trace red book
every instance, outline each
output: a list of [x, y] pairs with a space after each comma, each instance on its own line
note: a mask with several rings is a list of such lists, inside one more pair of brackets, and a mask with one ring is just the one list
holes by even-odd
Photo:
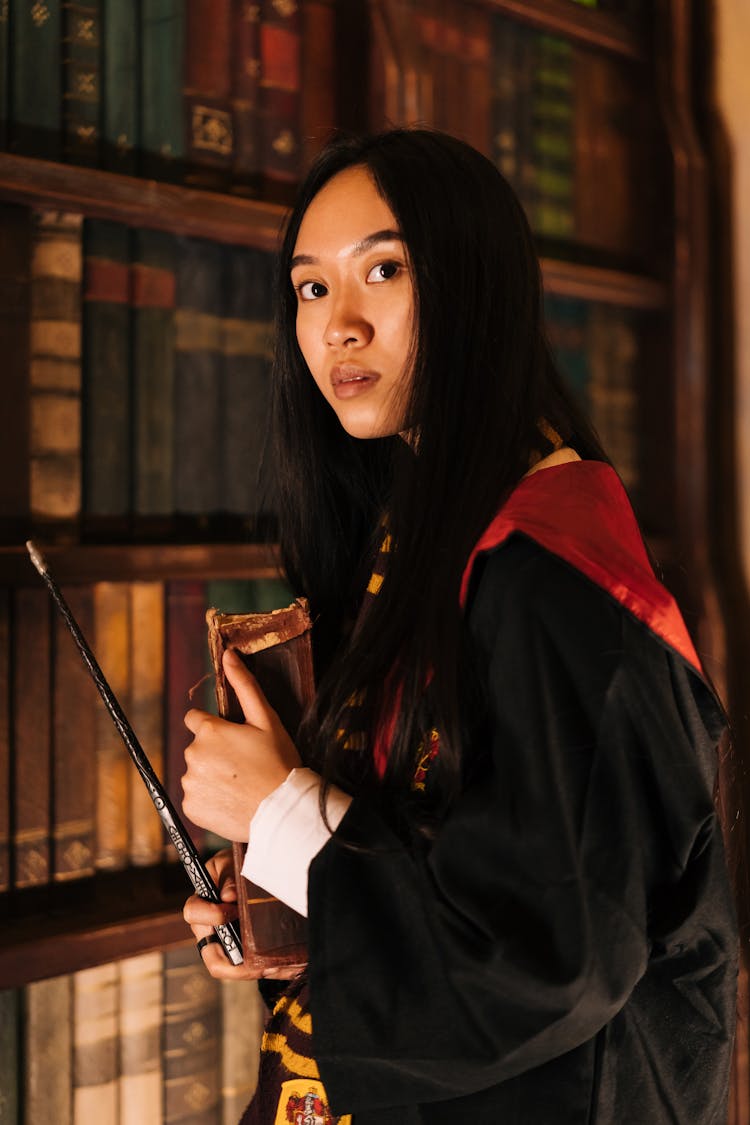
[[27, 207], [3, 202], [0, 206], [0, 353], [3, 358], [3, 394], [4, 408], [0, 416], [0, 540], [4, 542], [21, 542], [29, 535], [30, 493], [29, 469], [30, 438], [29, 349], [31, 232], [31, 213]]
[[0, 892], [6, 891], [10, 885], [10, 818], [11, 796], [10, 724], [11, 695], [10, 690], [10, 598], [8, 589], [1, 589], [0, 594]]
[[[184, 751], [192, 737], [184, 724], [184, 714], [193, 706], [204, 707], [205, 691], [200, 691], [191, 697], [191, 690], [201, 683], [206, 674], [205, 639], [205, 588], [202, 582], [194, 580], [174, 580], [166, 583], [166, 669], [165, 675], [167, 704], [165, 768], [165, 783], [170, 799], [182, 817], [182, 792], [181, 779], [185, 771]], [[204, 844], [205, 832], [183, 817], [187, 830], [199, 851]], [[168, 858], [176, 857], [171, 845], [167, 845]]]
[[186, 144], [186, 182], [217, 188], [228, 186], [234, 156], [234, 131], [231, 102], [232, 68], [232, 0], [186, 0], [186, 44], [184, 100], [187, 131]]
[[265, 190], [268, 196], [279, 201], [287, 201], [291, 194], [290, 186], [299, 179], [301, 163], [300, 97], [301, 72], [300, 57], [301, 17], [298, 3], [279, 3], [274, 0], [262, 0], [261, 11], [260, 46], [261, 71], [260, 88], [261, 165]]
[[337, 124], [336, 97], [336, 18], [332, 0], [305, 0], [302, 9], [301, 56], [301, 86], [305, 93], [301, 105], [302, 164], [305, 169], [318, 153], [332, 134]]
[[259, 103], [260, 55], [260, 12], [258, 3], [253, 0], [232, 0], [232, 84], [231, 99], [234, 129], [234, 146], [232, 180], [232, 190], [245, 194], [254, 195], [258, 193], [260, 184], [260, 112]]

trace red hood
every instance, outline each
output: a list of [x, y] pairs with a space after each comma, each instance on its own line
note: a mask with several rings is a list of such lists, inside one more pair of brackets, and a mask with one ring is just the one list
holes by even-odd
[[461, 587], [461, 606], [465, 605], [473, 564], [478, 555], [495, 549], [514, 532], [521, 532], [574, 567], [608, 593], [702, 674], [701, 664], [675, 601], [653, 573], [635, 517], [621, 482], [611, 466], [595, 461], [575, 461], [541, 470], [523, 479], [477, 542], [465, 569]]

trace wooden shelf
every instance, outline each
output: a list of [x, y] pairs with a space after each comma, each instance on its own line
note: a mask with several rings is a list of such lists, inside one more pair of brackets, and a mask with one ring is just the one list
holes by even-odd
[[542, 258], [541, 264], [545, 290], [558, 295], [615, 304], [645, 310], [662, 310], [669, 307], [671, 297], [669, 285], [654, 279], [618, 270], [614, 270], [556, 259]]
[[563, 35], [577, 42], [609, 52], [637, 62], [645, 62], [645, 53], [642, 44], [636, 34], [622, 18], [609, 13], [588, 9], [569, 0], [486, 0], [487, 6], [514, 18], [549, 32]]
[[276, 249], [286, 209], [278, 205], [261, 202], [93, 169], [61, 164], [2, 152], [0, 156], [0, 198], [36, 207], [81, 213], [94, 218], [104, 219], [237, 245], [243, 245], [272, 250]]
[[[173, 544], [62, 545], [46, 546], [40, 539], [37, 544], [50, 565], [50, 571], [60, 584], [88, 583], [103, 579], [114, 581], [128, 581], [188, 578], [205, 579], [258, 579], [279, 577], [279, 570], [274, 561], [274, 548], [263, 544], [222, 543], [210, 544]], [[39, 579], [24, 546], [0, 548], [0, 584], [13, 586], [35, 584]]]

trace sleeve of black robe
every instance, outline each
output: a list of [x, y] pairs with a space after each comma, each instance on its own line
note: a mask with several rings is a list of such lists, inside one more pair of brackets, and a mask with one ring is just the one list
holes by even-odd
[[353, 851], [331, 840], [313, 861], [309, 878], [310, 990], [315, 1054], [332, 1104], [350, 1111], [447, 1099], [492, 1086], [586, 1042], [621, 1009], [647, 966], [654, 895], [673, 913], [701, 908], [695, 893], [680, 895], [693, 853], [716, 833], [712, 798], [715, 730], [708, 734], [697, 702], [710, 715], [710, 698], [698, 678], [642, 625], [588, 579], [520, 535], [515, 536], [485, 560], [468, 610], [470, 634], [486, 673], [490, 704], [489, 747], [481, 747], [483, 766], [454, 806], [428, 855], [410, 852], [362, 800], [354, 799], [341, 828], [372, 851]]

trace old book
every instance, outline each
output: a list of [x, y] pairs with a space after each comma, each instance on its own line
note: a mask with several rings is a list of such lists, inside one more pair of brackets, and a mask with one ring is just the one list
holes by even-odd
[[81, 341], [82, 219], [80, 215], [51, 211], [35, 213], [31, 271], [31, 349], [29, 378], [31, 391], [30, 487], [32, 520], [47, 530], [68, 524], [79, 516], [81, 508]]
[[32, 226], [30, 209], [3, 201], [0, 205], [0, 352], [3, 358], [3, 390], [8, 408], [0, 412], [0, 448], [2, 455], [0, 478], [0, 542], [21, 542], [29, 535], [30, 495], [30, 480], [28, 470], [30, 447], [30, 394], [28, 382], [29, 347], [30, 295], [29, 279], [32, 241]]
[[[96, 715], [101, 704], [94, 684], [60, 614], [54, 614], [53, 633], [53, 784], [52, 788], [53, 876], [56, 882], [66, 881], [94, 873], [97, 753], [96, 738]], [[90, 637], [94, 635], [94, 601], [92, 587], [84, 585], [66, 588], [63, 593], [84, 635]]]
[[[311, 623], [306, 603], [299, 601], [284, 609], [248, 615], [222, 614], [212, 608], [207, 615], [209, 647], [215, 674], [218, 712], [233, 721], [242, 722], [244, 718], [237, 699], [223, 672], [222, 658], [225, 650], [230, 647], [240, 654], [288, 731], [293, 736], [299, 726], [304, 709], [314, 696], [314, 683], [310, 632]], [[279, 965], [301, 968], [306, 961], [306, 920], [263, 890], [246, 880], [241, 873], [245, 848], [236, 842], [233, 847], [239, 897], [238, 901], [244, 960], [247, 965]]]
[[133, 491], [133, 507], [139, 530], [160, 537], [169, 530], [168, 519], [174, 508], [173, 472], [174, 410], [175, 266], [176, 253], [174, 236], [166, 232], [138, 229], [133, 232], [133, 254], [131, 284], [131, 298], [133, 310], [132, 335]]
[[223, 510], [252, 527], [252, 518], [260, 512], [261, 504], [259, 477], [264, 441], [268, 431], [270, 392], [272, 256], [264, 251], [232, 247], [225, 251], [224, 274], [224, 303], [221, 327], [223, 376], [223, 407], [220, 425], [221, 439], [221, 502]]
[[300, 56], [301, 16], [298, 4], [281, 4], [272, 0], [261, 0], [260, 56], [261, 62], [260, 94], [261, 158], [264, 193], [277, 202], [287, 202], [293, 193], [293, 186], [299, 178], [301, 165], [300, 90], [301, 77]]
[[181, 179], [185, 155], [183, 114], [184, 22], [184, 5], [181, 0], [141, 0], [140, 44], [141, 76], [140, 119], [141, 175], [173, 181]]
[[83, 381], [84, 416], [83, 445], [83, 525], [98, 534], [124, 535], [128, 529], [131, 499], [130, 306], [130, 232], [124, 224], [91, 219], [84, 224]]
[[221, 981], [221, 1051], [222, 1125], [236, 1125], [254, 1093], [257, 1083], [260, 1046], [263, 1030], [263, 1003], [256, 985], [252, 982]]
[[0, 591], [0, 892], [6, 891], [10, 886], [10, 837], [12, 792], [11, 755], [11, 674], [10, 591], [3, 587]]
[[643, 363], [635, 316], [632, 310], [601, 303], [593, 303], [589, 306], [588, 347], [590, 373], [589, 400], [591, 420], [627, 489], [634, 495], [639, 483], [638, 400], [635, 375]]
[[72, 976], [74, 1017], [73, 1068], [73, 1125], [118, 1125], [118, 1073], [119, 967], [117, 963], [109, 963], [78, 971]]
[[118, 0], [102, 0], [102, 132], [101, 145], [103, 166], [109, 170], [135, 176], [137, 170], [137, 152], [140, 142], [138, 114], [139, 110], [139, 5]]
[[59, 160], [62, 152], [62, 94], [60, 70], [62, 27], [61, 0], [47, 0], [43, 3], [31, 3], [27, 0], [10, 0], [9, 12], [12, 41], [9, 53], [14, 61], [11, 70], [11, 148], [16, 152], [52, 160]]
[[[129, 855], [129, 805], [132, 769], [128, 753], [105, 707], [101, 705], [96, 708], [96, 765], [97, 788], [96, 815], [96, 868], [109, 870], [127, 866]], [[128, 713], [130, 694], [130, 594], [128, 584], [102, 581], [94, 585], [94, 646], [101, 669], [124, 710]]]
[[[67, 975], [28, 984], [23, 991], [22, 1016], [23, 1037], [22, 1044], [24, 1062], [22, 1087], [24, 1122], [53, 1122], [57, 1125], [72, 1125], [73, 1061], [72, 1039], [73, 1013], [71, 977]], [[97, 1121], [96, 1116], [88, 1121]]]
[[163, 1002], [163, 953], [151, 952], [122, 960], [119, 964], [119, 1125], [162, 1125], [163, 1119], [162, 1091], [163, 1077], [161, 1042]]
[[186, 47], [184, 77], [184, 112], [186, 128], [186, 158], [185, 179], [187, 183], [223, 191], [228, 187], [234, 154], [234, 123], [230, 97], [232, 84], [232, 0], [186, 0], [185, 10], [186, 30]]
[[63, 0], [63, 147], [65, 159], [74, 163], [98, 166], [100, 154], [100, 110], [101, 106], [100, 85], [101, 76], [100, 65], [101, 14], [100, 0]]
[[20, 1017], [20, 989], [5, 989], [0, 992], [0, 1125], [19, 1125], [20, 1115], [19, 1083], [21, 1078], [20, 1061], [20, 1038], [21, 1034]]
[[222, 401], [222, 329], [221, 322], [223, 246], [200, 239], [180, 238], [178, 242], [177, 267], [177, 300], [175, 346], [174, 473], [174, 509], [180, 516], [188, 517], [188, 524], [201, 524], [222, 508], [221, 485], [221, 444], [220, 405]]
[[[165, 620], [164, 584], [160, 582], [135, 582], [130, 585], [131, 649], [130, 720], [157, 776], [163, 775], [164, 752]], [[130, 790], [129, 860], [135, 867], [159, 863], [163, 853], [163, 828], [148, 791], [143, 785], [133, 784]]]
[[465, 111], [461, 134], [467, 142], [485, 154], [489, 153], [491, 94], [490, 67], [491, 15], [485, 7], [470, 5], [464, 6], [460, 22], [461, 44], [461, 56], [463, 64], [462, 84], [464, 93]]
[[330, 137], [338, 123], [336, 104], [337, 63], [336, 40], [336, 12], [333, 0], [304, 0], [301, 11], [301, 90], [305, 92], [300, 104], [301, 156], [302, 169], [307, 167]]
[[573, 48], [568, 40], [548, 34], [540, 34], [535, 37], [536, 53], [532, 92], [533, 123], [531, 137], [531, 155], [534, 171], [534, 199], [530, 217], [534, 229], [540, 235], [557, 239], [570, 239], [575, 232], [574, 196], [575, 188], [574, 113], [573, 90]]
[[234, 133], [231, 189], [238, 193], [252, 196], [257, 195], [260, 187], [260, 127], [259, 104], [260, 52], [260, 8], [256, 0], [231, 0], [232, 26], [232, 78], [231, 99]]
[[[166, 708], [165, 784], [171, 801], [180, 814], [193, 842], [200, 852], [203, 848], [206, 833], [182, 814], [182, 791], [181, 778], [185, 771], [184, 751], [192, 737], [184, 724], [184, 714], [193, 706], [202, 706], [202, 697], [191, 698], [191, 690], [203, 681], [206, 671], [203, 657], [205, 642], [205, 585], [196, 579], [169, 580], [166, 585], [166, 666], [165, 670]], [[170, 861], [176, 859], [176, 853], [170, 842], [165, 847], [165, 856]]]
[[220, 993], [219, 982], [210, 977], [201, 963], [192, 942], [188, 945], [165, 951], [164, 957], [164, 1021], [163, 1037], [165, 1125], [220, 1125], [221, 1117], [220, 1097], [221, 1085], [220, 1054]]
[[4, 0], [0, 5], [0, 149], [6, 149], [8, 141], [9, 107], [9, 7], [8, 0]]
[[46, 884], [50, 878], [50, 791], [51, 761], [50, 600], [46, 589], [21, 587], [15, 591], [13, 615], [12, 670], [14, 812], [14, 860], [13, 885], [19, 889]]

